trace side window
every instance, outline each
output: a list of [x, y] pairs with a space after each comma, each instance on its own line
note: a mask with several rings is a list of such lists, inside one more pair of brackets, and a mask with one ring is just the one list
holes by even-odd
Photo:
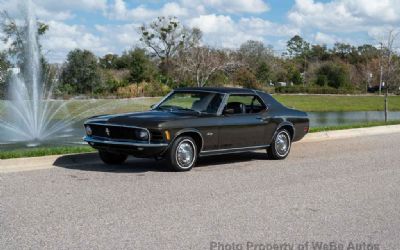
[[258, 113], [262, 112], [266, 107], [265, 106], [258, 96], [254, 95], [230, 95], [227, 102], [224, 112], [228, 114], [243, 114]]

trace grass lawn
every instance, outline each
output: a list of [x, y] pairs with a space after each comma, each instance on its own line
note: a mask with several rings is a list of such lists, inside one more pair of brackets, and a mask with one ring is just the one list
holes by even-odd
[[92, 148], [88, 146], [57, 146], [53, 147], [42, 147], [26, 149], [20, 149], [5, 151], [0, 151], [0, 159], [22, 158], [23, 157], [35, 157], [51, 155], [73, 154], [80, 153], [85, 153], [94, 152], [96, 151]]
[[[326, 95], [274, 95], [275, 98], [286, 106], [309, 112], [362, 111], [384, 111], [384, 96], [358, 96]], [[128, 112], [141, 111], [148, 110], [152, 104], [157, 103], [162, 97], [150, 97], [148, 98], [118, 99], [82, 100], [71, 100], [67, 102], [65, 106], [72, 115], [78, 115], [81, 117], [87, 117], [95, 115], [104, 114]], [[389, 96], [389, 111], [400, 111], [400, 96]], [[4, 108], [4, 101], [0, 101], [0, 116]], [[62, 118], [63, 113], [61, 111], [60, 114], [54, 118]], [[58, 105], [62, 102], [55, 101], [56, 105]]]
[[[287, 106], [309, 112], [313, 111], [314, 112], [343, 111], [384, 111], [384, 96], [357, 96], [325, 95], [273, 95], [276, 99]], [[388, 105], [390, 111], [400, 111], [400, 96], [389, 96], [389, 100]]]

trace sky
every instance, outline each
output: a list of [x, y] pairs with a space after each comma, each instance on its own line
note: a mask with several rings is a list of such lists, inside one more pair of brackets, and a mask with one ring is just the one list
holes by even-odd
[[[63, 62], [68, 52], [76, 48], [89, 49], [99, 56], [109, 53], [115, 53], [119, 54], [128, 49], [140, 44], [138, 32], [138, 27], [153, 20], [158, 16], [175, 16], [186, 26], [200, 28], [203, 32], [203, 42], [208, 45], [221, 48], [237, 48], [244, 42], [248, 40], [256, 40], [272, 46], [278, 54], [285, 49], [286, 42], [295, 35], [300, 35], [312, 44], [325, 44], [330, 47], [336, 42], [342, 42], [360, 45], [365, 43], [378, 44], [389, 30], [400, 28], [400, 0], [293, 0], [177, 0], [173, 1], [153, 0], [146, 1], [128, 0], [33, 0], [38, 19], [48, 24], [50, 28], [41, 41], [45, 55], [50, 62], [57, 63]], [[21, 18], [21, 11], [28, 0], [0, 0], [0, 10], [6, 10], [9, 14], [17, 19]], [[0, 42], [0, 50], [8, 46]]]

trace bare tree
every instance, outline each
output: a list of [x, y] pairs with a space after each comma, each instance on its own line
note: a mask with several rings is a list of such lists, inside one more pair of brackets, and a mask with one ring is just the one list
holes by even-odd
[[211, 48], [207, 46], [196, 46], [184, 51], [180, 53], [177, 61], [178, 63], [178, 70], [187, 73], [193, 77], [198, 87], [202, 87], [205, 86], [212, 75], [219, 71], [223, 71], [238, 67], [238, 60], [235, 59], [235, 54], [228, 51], [220, 50]]
[[385, 117], [385, 123], [388, 119], [388, 92], [390, 88], [395, 86], [395, 79], [397, 75], [396, 73], [396, 69], [399, 65], [398, 60], [394, 60], [395, 53], [394, 46], [399, 35], [400, 35], [400, 31], [392, 29], [387, 32], [387, 34], [384, 38], [380, 43], [381, 47], [380, 68], [380, 91], [383, 82], [385, 82], [385, 90], [386, 88], [384, 101]]

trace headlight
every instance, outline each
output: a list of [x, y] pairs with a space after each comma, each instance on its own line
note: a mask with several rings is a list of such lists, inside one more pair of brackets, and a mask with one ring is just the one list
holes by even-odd
[[86, 125], [85, 128], [86, 134], [89, 136], [93, 135], [92, 134], [92, 130], [90, 126], [88, 125]]
[[140, 140], [147, 140], [149, 139], [149, 135], [147, 131], [145, 130], [136, 130], [136, 137]]

